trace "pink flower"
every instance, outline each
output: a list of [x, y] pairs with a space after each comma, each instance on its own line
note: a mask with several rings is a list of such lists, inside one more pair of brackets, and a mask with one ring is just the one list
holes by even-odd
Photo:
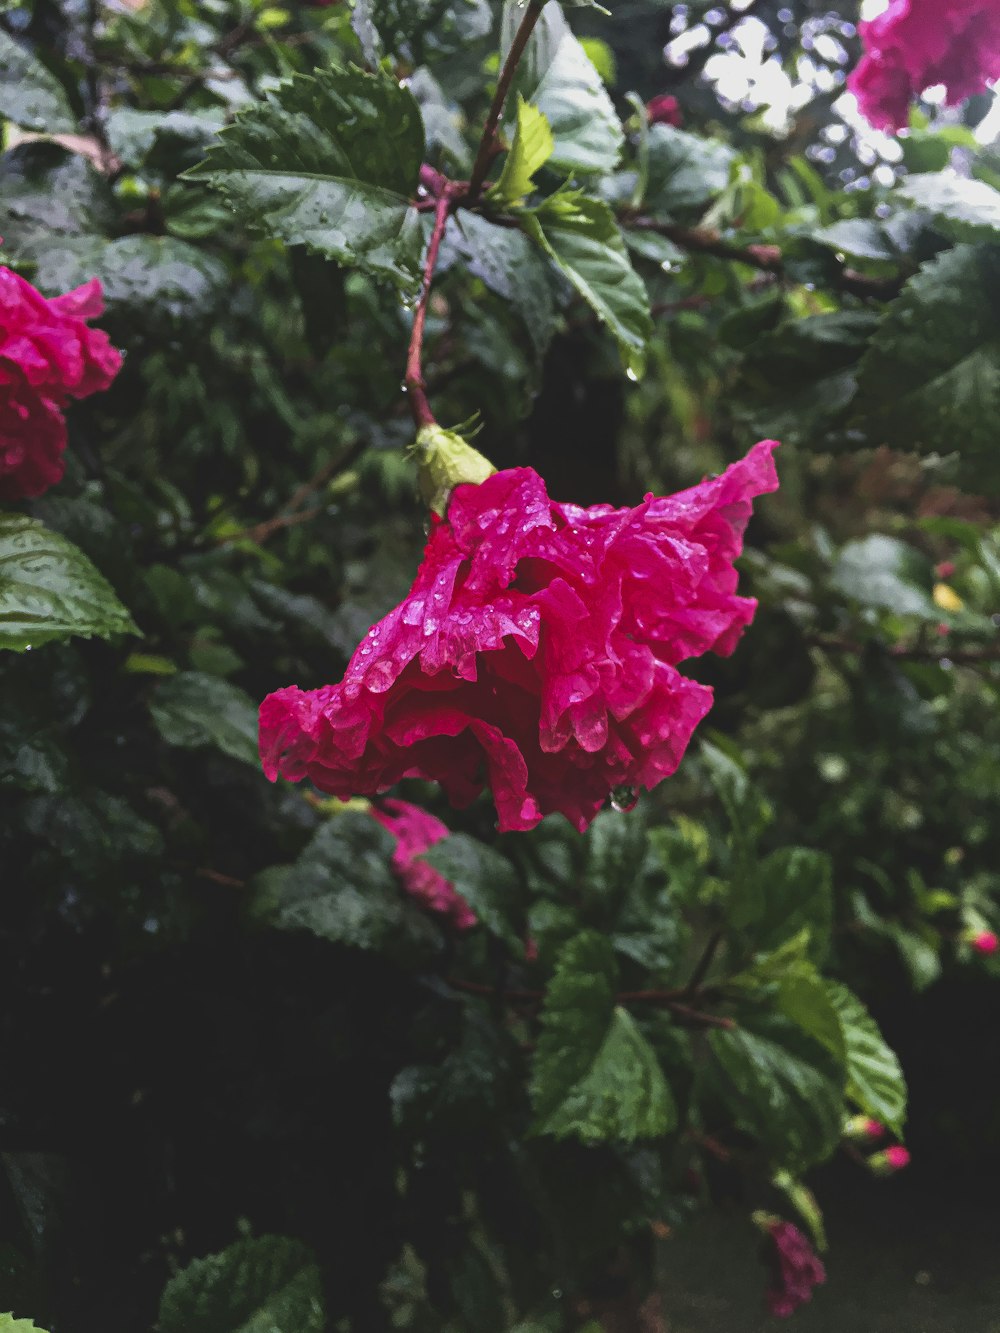
[[850, 1118], [845, 1127], [845, 1136], [852, 1140], [873, 1142], [884, 1137], [886, 1131], [884, 1126], [878, 1121], [870, 1117], [858, 1115]]
[[38, 496], [63, 477], [66, 427], [62, 411], [71, 397], [82, 398], [108, 387], [121, 366], [121, 358], [102, 331], [89, 329], [85, 321], [103, 313], [101, 286], [96, 279], [64, 295], [47, 300], [31, 284], [7, 268], [0, 266], [0, 500], [16, 500]]
[[774, 1220], [766, 1224], [765, 1233], [769, 1240], [765, 1256], [771, 1268], [771, 1280], [765, 1294], [766, 1306], [770, 1313], [779, 1317], [788, 1317], [800, 1306], [811, 1300], [813, 1287], [826, 1281], [825, 1269], [808, 1240], [798, 1228], [786, 1221]]
[[891, 0], [887, 9], [875, 19], [858, 25], [866, 53], [847, 81], [857, 98], [861, 112], [875, 128], [897, 130], [907, 125], [909, 104], [926, 88], [944, 84], [947, 105], [955, 105], [981, 90], [1000, 75], [1000, 4], [995, 0]]
[[753, 497], [777, 487], [769, 440], [720, 475], [672, 497], [646, 499], [634, 509], [584, 508], [550, 501], [541, 478], [528, 467], [495, 473], [478, 485], [458, 485], [444, 521], [432, 516], [430, 537], [414, 585], [403, 603], [372, 628], [351, 659], [342, 683], [307, 692], [291, 686], [268, 696], [260, 709], [260, 752], [268, 777], [309, 778], [323, 791], [343, 797], [383, 792], [405, 776], [439, 781], [454, 805], [467, 806], [489, 782], [503, 831], [531, 829], [545, 814], [560, 811], [582, 832], [617, 788], [651, 788], [676, 770], [695, 727], [712, 705], [712, 689], [681, 676], [676, 664], [707, 651], [729, 655], [754, 614], [756, 602], [737, 596], [735, 566]]
[[441, 873], [419, 858], [421, 854], [449, 835], [449, 829], [439, 820], [416, 805], [400, 800], [385, 800], [380, 808], [372, 808], [372, 816], [397, 839], [392, 859], [393, 867], [407, 892], [419, 902], [434, 911], [449, 916], [459, 930], [466, 930], [476, 924], [476, 917], [452, 885]]
[[683, 125], [683, 115], [677, 98], [669, 94], [663, 94], [653, 97], [646, 105], [646, 111], [650, 125], [665, 124], [677, 127]]
[[1000, 942], [996, 933], [984, 930], [974, 934], [970, 940], [971, 948], [982, 955], [991, 955], [997, 952]]

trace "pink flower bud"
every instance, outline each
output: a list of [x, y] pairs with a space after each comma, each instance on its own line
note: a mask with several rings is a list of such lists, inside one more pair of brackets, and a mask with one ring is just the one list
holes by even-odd
[[1000, 942], [996, 933], [984, 930], [976, 932], [968, 941], [975, 952], [988, 956], [997, 952]]
[[952, 561], [947, 560], [939, 562], [934, 568], [935, 577], [940, 581], [947, 581], [951, 579], [956, 571], [956, 564]]
[[885, 1128], [879, 1121], [867, 1116], [854, 1116], [849, 1119], [844, 1129], [845, 1137], [857, 1141], [875, 1142], [883, 1137], [886, 1133]]
[[665, 124], [677, 127], [683, 125], [683, 116], [677, 98], [669, 94], [662, 94], [652, 98], [645, 106], [650, 125]]
[[867, 1164], [874, 1174], [881, 1176], [891, 1175], [907, 1167], [912, 1159], [908, 1150], [902, 1145], [895, 1145], [875, 1154], [867, 1159]]

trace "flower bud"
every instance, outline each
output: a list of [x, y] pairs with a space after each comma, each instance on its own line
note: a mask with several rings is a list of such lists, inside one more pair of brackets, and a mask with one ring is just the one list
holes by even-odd
[[857, 1142], [874, 1142], [885, 1136], [885, 1127], [878, 1121], [868, 1116], [853, 1116], [846, 1122], [844, 1129], [844, 1137]]
[[652, 98], [645, 106], [650, 125], [663, 124], [679, 127], [683, 122], [683, 116], [677, 98], [669, 94], [662, 94]]
[[968, 942], [974, 951], [986, 956], [996, 953], [1000, 944], [1000, 939], [995, 932], [987, 930], [981, 930], [975, 932], [968, 937]]
[[867, 1164], [874, 1174], [881, 1176], [888, 1176], [896, 1173], [909, 1165], [911, 1158], [909, 1151], [901, 1145], [895, 1145], [875, 1154], [867, 1159]]
[[934, 568], [934, 572], [935, 576], [939, 581], [946, 582], [952, 578], [956, 571], [956, 566], [954, 562], [949, 560], [945, 560], [938, 563]]
[[480, 484], [497, 470], [484, 456], [467, 444], [459, 434], [445, 429], [434, 423], [422, 426], [416, 438], [415, 450], [418, 464], [420, 493], [430, 509], [441, 517], [445, 517], [452, 490], [462, 483]]

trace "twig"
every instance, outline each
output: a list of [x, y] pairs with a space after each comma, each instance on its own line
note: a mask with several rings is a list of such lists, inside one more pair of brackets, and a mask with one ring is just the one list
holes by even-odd
[[490, 166], [499, 149], [497, 134], [500, 118], [518, 65], [546, 0], [528, 0], [527, 6], [504, 63], [482, 134], [469, 182], [467, 195], [464, 201], [470, 206], [477, 201]]
[[722, 931], [717, 929], [710, 935], [703, 952], [696, 965], [688, 982], [685, 992], [687, 996], [693, 996], [699, 993], [700, 988], [710, 968], [723, 937]]
[[322, 511], [322, 506], [314, 506], [304, 510], [299, 507], [333, 477], [350, 467], [365, 450], [365, 442], [359, 439], [337, 457], [324, 463], [313, 476], [297, 488], [284, 506], [282, 512], [253, 526], [221, 538], [216, 545], [221, 546], [244, 540], [260, 545], [279, 530], [305, 522], [317, 516]]
[[433, 227], [424, 264], [421, 290], [414, 316], [408, 351], [404, 381], [411, 413], [418, 429], [437, 423], [428, 401], [422, 367], [422, 354], [427, 310], [438, 255], [449, 217], [459, 192], [465, 188], [447, 180], [442, 186], [436, 202]]
[[960, 665], [1000, 661], [1000, 642], [988, 644], [975, 648], [950, 648], [946, 646], [931, 646], [916, 644], [879, 645], [874, 641], [864, 642], [835, 636], [813, 635], [808, 640], [812, 645], [828, 651], [863, 654], [870, 648], [882, 648], [889, 657], [899, 660], [930, 661], [938, 662], [944, 660]]
[[[681, 1022], [687, 1025], [701, 1027], [714, 1027], [732, 1031], [737, 1025], [733, 1019], [705, 1012], [683, 1002], [681, 997], [688, 997], [691, 993], [689, 984], [683, 988], [671, 990], [645, 990], [617, 993], [614, 998], [615, 1004], [636, 1003], [648, 1003], [665, 1007]], [[446, 983], [454, 989], [486, 998], [507, 1000], [517, 1002], [540, 1003], [545, 997], [545, 991], [538, 989], [505, 988], [449, 977]]]
[[[752, 244], [742, 247], [725, 240], [714, 229], [686, 227], [644, 216], [634, 216], [626, 212], [620, 215], [623, 225], [636, 230], [653, 232], [664, 236], [689, 252], [706, 254], [724, 260], [741, 263], [779, 277], [786, 276], [784, 255], [778, 246], [766, 244]], [[859, 297], [878, 300], [890, 300], [897, 296], [906, 282], [906, 274], [886, 277], [866, 275], [843, 265], [838, 268], [836, 284], [841, 290]]]

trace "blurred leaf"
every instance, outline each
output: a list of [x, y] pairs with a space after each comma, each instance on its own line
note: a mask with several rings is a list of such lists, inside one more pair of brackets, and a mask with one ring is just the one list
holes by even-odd
[[85, 555], [68, 540], [23, 514], [0, 514], [0, 648], [22, 652], [49, 642], [74, 636], [89, 637], [139, 633], [131, 617], [110, 586]]
[[771, 852], [747, 872], [749, 879], [745, 881], [738, 876], [733, 885], [733, 903], [728, 916], [729, 925], [753, 943], [756, 951], [771, 952], [805, 928], [809, 931], [811, 957], [821, 960], [828, 946], [833, 914], [832, 869], [828, 853], [801, 847], [787, 847]]
[[[557, 1], [551, 0], [543, 8], [518, 69], [515, 86], [527, 101], [545, 116], [554, 140], [551, 166], [572, 173], [611, 171], [617, 163], [624, 141], [621, 125], [600, 76], [578, 39], [573, 35]], [[506, 54], [525, 12], [518, 0], [505, 0], [502, 23], [501, 49]]]
[[873, 220], [856, 218], [842, 220], [811, 234], [813, 239], [851, 257], [876, 261], [890, 261], [898, 258], [898, 252], [886, 235], [881, 223]]
[[319, 1270], [311, 1251], [299, 1241], [277, 1236], [263, 1236], [237, 1242], [220, 1253], [193, 1262], [168, 1282], [160, 1304], [158, 1327], [161, 1333], [324, 1333], [326, 1326]]
[[936, 229], [944, 235], [959, 241], [995, 240], [1000, 229], [1000, 192], [982, 181], [963, 178], [952, 170], [935, 173], [928, 172], [910, 176], [894, 193], [928, 213]]
[[70, 107], [65, 91], [57, 79], [39, 60], [0, 28], [0, 102], [4, 118], [26, 129], [53, 134], [72, 134], [78, 132], [77, 120]]
[[489, 0], [355, 0], [352, 16], [352, 24], [368, 63], [374, 67], [386, 55], [401, 56], [417, 65], [423, 65], [428, 59], [462, 51], [471, 43], [487, 35], [492, 28], [492, 15]]
[[257, 767], [259, 763], [257, 740], [257, 708], [246, 693], [216, 676], [191, 671], [177, 673], [158, 686], [150, 702], [150, 710], [160, 734], [168, 744], [191, 748], [213, 745], [232, 757]]
[[419, 108], [411, 93], [390, 76], [349, 69], [320, 71], [315, 77], [301, 75], [277, 88], [269, 101], [246, 109], [221, 135], [203, 163], [185, 173], [185, 179], [202, 179], [220, 189], [240, 218], [289, 245], [303, 244], [326, 256], [391, 281], [404, 290], [416, 287], [422, 239], [418, 215], [408, 200], [415, 193], [423, 149], [423, 128]]
[[633, 270], [620, 232], [609, 207], [600, 201], [575, 193], [553, 196], [535, 212], [525, 217], [524, 226], [617, 339], [625, 362], [634, 375], [640, 375], [645, 364], [645, 348], [652, 331], [648, 297], [642, 281]]
[[879, 608], [901, 615], [913, 615], [936, 619], [940, 618], [931, 598], [929, 586], [929, 567], [918, 551], [895, 538], [881, 534], [874, 534], [848, 543], [841, 550], [831, 574], [831, 586], [839, 592], [864, 606]]
[[482, 280], [491, 291], [510, 301], [522, 320], [538, 356], [542, 356], [550, 343], [555, 325], [554, 278], [544, 257], [523, 232], [512, 227], [502, 227], [464, 209], [453, 222], [459, 237], [456, 243], [471, 273]]
[[0, 1314], [0, 1333], [45, 1333], [45, 1331], [28, 1319], [15, 1318], [11, 1313]]
[[659, 124], [651, 127], [649, 133], [649, 160], [646, 202], [649, 207], [670, 216], [684, 216], [700, 209], [727, 187], [735, 154], [730, 146], [719, 140], [699, 136], [671, 126]]

